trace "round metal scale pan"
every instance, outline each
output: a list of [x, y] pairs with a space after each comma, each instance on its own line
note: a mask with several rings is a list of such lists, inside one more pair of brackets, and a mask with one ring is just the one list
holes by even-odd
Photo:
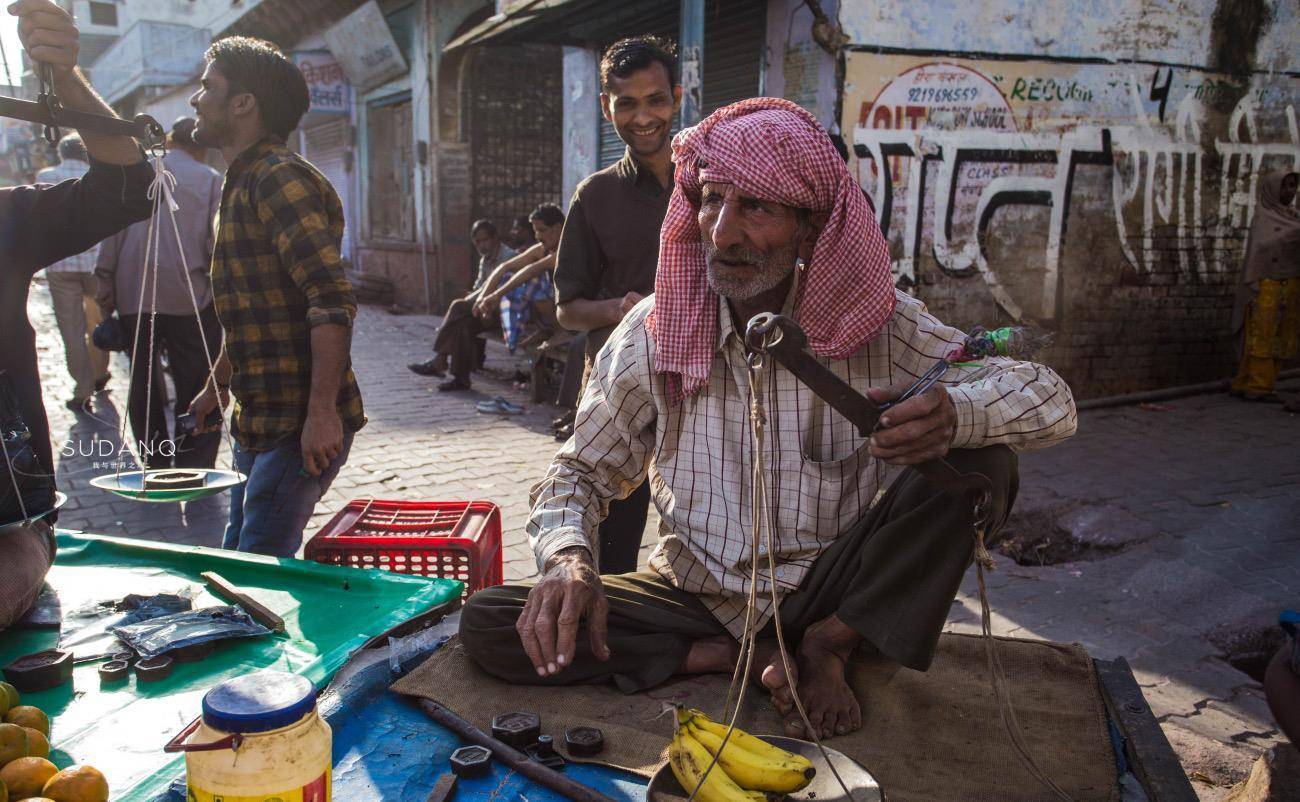
[[[783, 798], [792, 802], [885, 802], [884, 793], [877, 781], [863, 766], [837, 750], [826, 746], [826, 752], [834, 762], [834, 766], [851, 793], [851, 800], [846, 795], [815, 743], [786, 737], [761, 735], [762, 740], [791, 752], [802, 755], [811, 761], [817, 772], [813, 780], [806, 788]], [[656, 771], [647, 788], [646, 796], [647, 802], [685, 802], [690, 792], [683, 790], [668, 764], [664, 764]]]
[[144, 489], [144, 481], [146, 472], [138, 471], [108, 474], [91, 479], [90, 485], [132, 500], [161, 503], [189, 501], [212, 496], [225, 491], [245, 481], [247, 476], [236, 472], [209, 468], [206, 472], [206, 481], [203, 487], [172, 489]]
[[33, 515], [26, 519], [15, 520], [4, 523], [0, 523], [0, 533], [9, 529], [29, 524], [35, 521], [41, 520], [60, 508], [67, 502], [68, 498], [66, 494], [56, 490], [54, 504], [52, 508], [43, 512]]

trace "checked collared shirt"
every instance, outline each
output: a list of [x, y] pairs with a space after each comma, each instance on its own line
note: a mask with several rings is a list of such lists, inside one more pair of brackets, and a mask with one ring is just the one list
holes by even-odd
[[[241, 447], [249, 451], [267, 451], [299, 436], [306, 416], [311, 384], [311, 329], [324, 323], [351, 326], [357, 310], [352, 288], [345, 276], [339, 250], [345, 223], [341, 202], [326, 177], [282, 143], [268, 137], [244, 151], [230, 164], [224, 181], [211, 274], [214, 304], [225, 333], [225, 350], [232, 365], [231, 390], [235, 403], [233, 431]], [[345, 430], [355, 432], [366, 423], [360, 392], [349, 363], [340, 386], [337, 408]]]
[[[644, 323], [655, 301], [652, 295], [628, 314], [599, 353], [576, 418], [573, 437], [561, 448], [546, 475], [532, 490], [533, 509], [527, 529], [540, 568], [560, 549], [582, 545], [598, 558], [597, 529], [612, 499], [626, 496], [650, 474], [652, 494], [661, 519], [659, 541], [649, 565], [675, 587], [695, 594], [737, 639], [743, 634], [751, 567], [752, 449], [749, 427], [750, 399], [745, 351], [725, 301], [720, 301], [719, 334], [707, 384], [697, 393], [673, 405], [664, 375], [653, 371], [655, 344]], [[874, 459], [856, 428], [774, 360], [769, 360], [758, 385], [766, 412], [765, 463], [779, 594], [797, 589], [819, 555], [860, 519], [902, 469]], [[1022, 450], [1045, 446], [1068, 437], [1076, 429], [1076, 411], [1068, 385], [1046, 366], [1004, 358], [989, 358], [978, 364], [950, 367], [942, 378], [959, 416], [952, 448], [975, 448], [1001, 443]], [[964, 342], [965, 334], [934, 319], [919, 300], [896, 291], [896, 309], [883, 331], [848, 359], [816, 358], [858, 391], [910, 382]], [[771, 617], [766, 553], [760, 550], [758, 628]]]

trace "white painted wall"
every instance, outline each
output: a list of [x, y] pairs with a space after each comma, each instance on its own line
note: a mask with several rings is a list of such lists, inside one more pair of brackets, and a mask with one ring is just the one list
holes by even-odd
[[[1208, 59], [1210, 23], [1216, 0], [984, 0], [967, 3], [908, 0], [843, 0], [839, 21], [852, 42], [897, 48], [1014, 54], [1154, 60], [1205, 65]], [[1279, 7], [1293, 0], [1275, 0]]]
[[563, 85], [565, 94], [563, 105], [563, 141], [562, 204], [566, 212], [578, 184], [588, 175], [597, 170], [599, 158], [599, 133], [600, 125], [598, 61], [600, 56], [595, 50], [575, 47], [565, 47], [563, 54]]
[[[832, 130], [836, 125], [837, 87], [835, 77], [835, 59], [814, 41], [811, 33], [813, 15], [803, 0], [769, 0], [767, 8], [766, 61], [763, 89], [765, 95], [784, 98], [798, 103], [816, 116], [823, 125]], [[838, 0], [824, 0], [821, 7], [833, 21], [838, 10]]]

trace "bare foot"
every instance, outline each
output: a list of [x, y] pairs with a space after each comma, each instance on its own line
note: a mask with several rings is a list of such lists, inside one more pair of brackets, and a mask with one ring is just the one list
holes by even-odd
[[861, 708], [845, 679], [847, 660], [860, 636], [833, 616], [809, 628], [790, 666], [794, 677], [787, 677], [780, 653], [774, 651], [761, 671], [760, 680], [770, 691], [774, 706], [785, 718], [787, 735], [791, 737], [809, 737], [795, 707], [791, 690], [792, 679], [813, 729], [822, 739], [855, 731], [861, 727]]

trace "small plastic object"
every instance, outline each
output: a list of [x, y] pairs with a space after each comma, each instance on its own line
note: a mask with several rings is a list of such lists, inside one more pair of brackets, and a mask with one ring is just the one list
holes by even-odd
[[130, 663], [124, 660], [118, 660], [114, 659], [103, 664], [98, 668], [98, 672], [101, 682], [105, 684], [111, 684], [124, 681], [128, 678]]
[[52, 689], [71, 680], [74, 664], [74, 658], [71, 652], [55, 649], [50, 649], [19, 657], [3, 669], [6, 680], [21, 692], [37, 692]]
[[491, 765], [491, 751], [481, 746], [474, 745], [459, 748], [451, 754], [450, 759], [453, 773], [458, 777], [464, 779], [472, 779], [484, 777], [490, 773]]
[[540, 735], [540, 718], [537, 714], [517, 711], [500, 715], [494, 718], [491, 724], [491, 731], [492, 737], [520, 751], [524, 751], [527, 747], [537, 741]]
[[603, 751], [604, 744], [602, 731], [596, 727], [581, 726], [567, 730], [565, 736], [566, 748], [571, 756], [584, 757], [592, 757]]
[[137, 679], [142, 682], [154, 682], [163, 680], [171, 675], [174, 665], [174, 660], [170, 657], [163, 655], [141, 659], [135, 665]]
[[362, 568], [378, 568], [399, 573], [455, 579], [465, 583], [464, 596], [503, 582], [500, 509], [494, 503], [482, 501], [419, 502], [361, 499], [350, 502], [309, 540], [304, 549], [304, 558], [318, 562]]
[[555, 751], [552, 736], [548, 735], [539, 735], [536, 742], [525, 750], [527, 755], [534, 760], [554, 770], [562, 770], [567, 763], [562, 756]]

